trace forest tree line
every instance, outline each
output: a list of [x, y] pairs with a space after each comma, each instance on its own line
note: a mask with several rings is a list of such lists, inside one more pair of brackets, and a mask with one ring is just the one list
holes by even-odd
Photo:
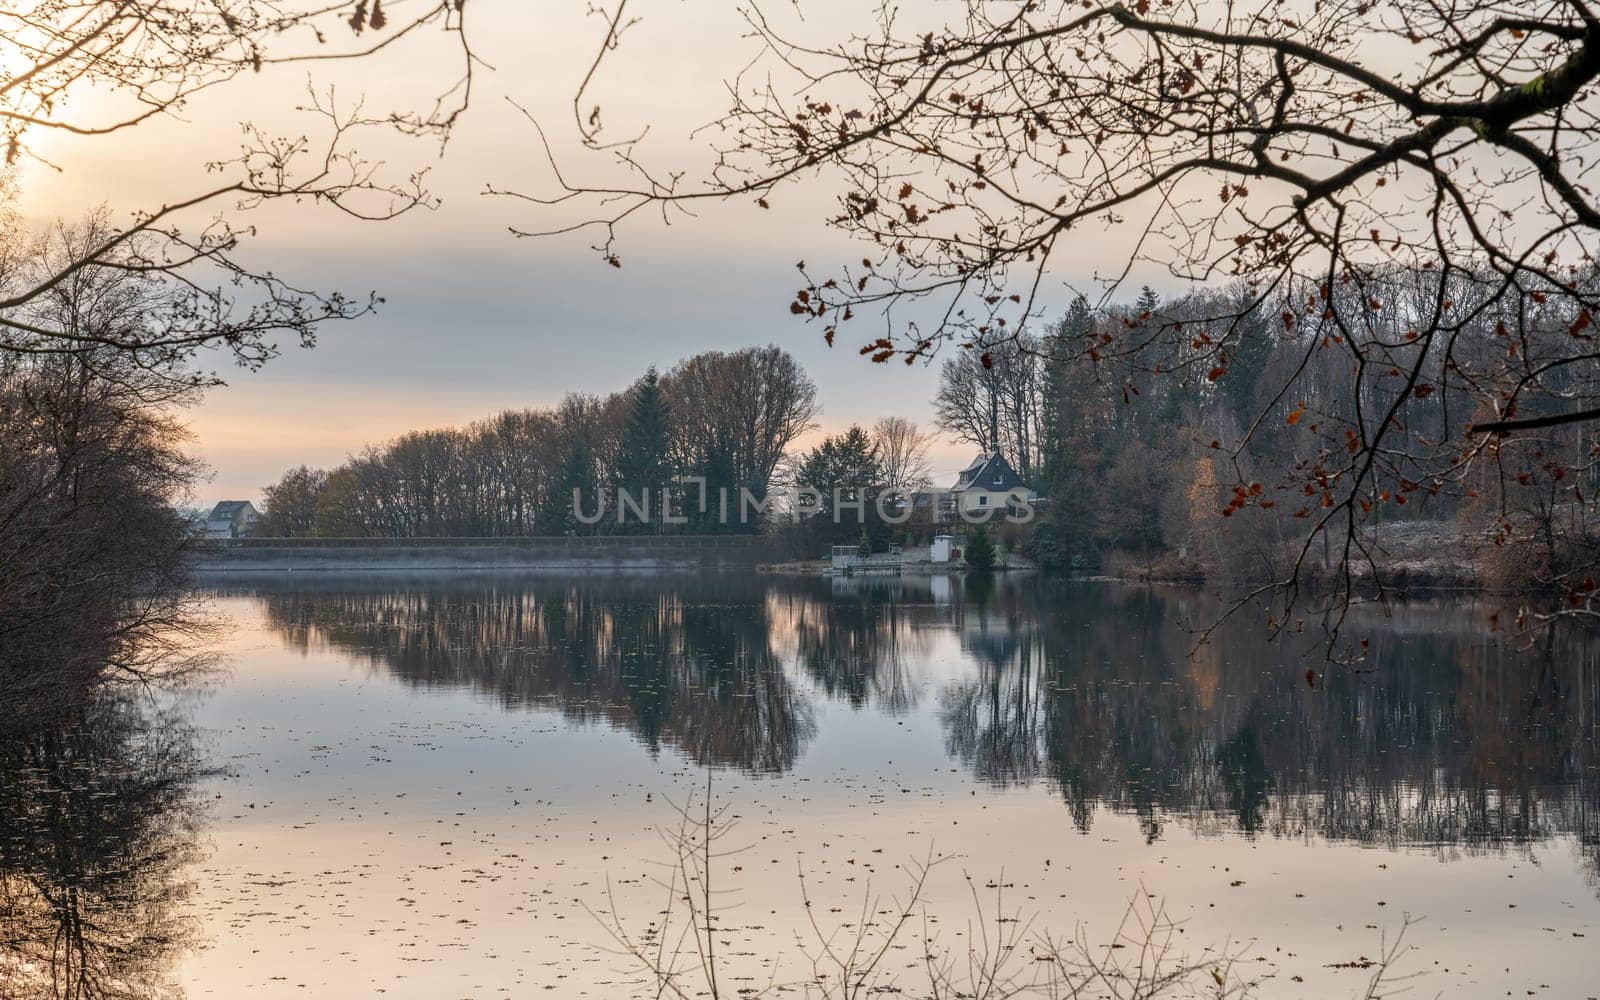
[[[1519, 588], [1589, 556], [1595, 534], [1590, 499], [1600, 493], [1590, 438], [1580, 425], [1563, 425], [1503, 436], [1465, 473], [1427, 463], [1479, 417], [1471, 387], [1458, 380], [1423, 386], [1355, 363], [1327, 328], [1291, 322], [1296, 291], [1255, 296], [1243, 285], [1203, 290], [1166, 301], [1147, 287], [1132, 301], [1099, 310], [1080, 297], [1041, 335], [1018, 335], [944, 360], [934, 404], [938, 429], [981, 452], [1000, 451], [1043, 499], [1031, 526], [1005, 533], [1046, 569], [1200, 577], [1278, 577], [1332, 492], [1312, 486], [1341, 440], [1353, 440], [1366, 414], [1393, 410], [1418, 450], [1389, 460], [1355, 526], [1357, 533], [1402, 521], [1446, 526], [1471, 549], [1479, 543], [1499, 550], [1483, 569], [1491, 585]], [[776, 482], [802, 482], [847, 497], [928, 489], [931, 435], [901, 416], [849, 429], [800, 454], [792, 450], [820, 413], [815, 386], [790, 354], [772, 347], [700, 354], [606, 396], [572, 394], [551, 408], [508, 411], [463, 428], [412, 432], [362, 452], [331, 472], [298, 467], [266, 490], [266, 533], [286, 537], [497, 536], [679, 531], [690, 533], [763, 530], [762, 521], [703, 509], [676, 484], [681, 477], [703, 478], [709, 495], [765, 497]], [[1425, 272], [1394, 271], [1382, 287], [1366, 284], [1373, 333], [1405, 346], [1441, 285]], [[920, 520], [893, 530], [875, 520], [864, 529], [812, 526], [809, 542], [867, 541], [873, 548], [936, 529]], [[670, 495], [685, 524], [617, 524], [618, 495]], [[1146, 344], [1137, 359], [1098, 356], [1107, 325]], [[1331, 564], [1340, 536], [1331, 526], [1309, 553]], [[1506, 350], [1493, 335], [1495, 310], [1481, 308], [1487, 350]], [[612, 511], [596, 526], [577, 520], [575, 509]], [[1591, 376], [1569, 366], [1547, 378], [1580, 380]], [[1476, 290], [1468, 283], [1451, 291], [1464, 300]]]
[[[500, 537], [679, 530], [700, 533], [761, 530], [761, 522], [722, 524], [713, 503], [706, 512], [676, 484], [679, 477], [703, 477], [712, 496], [723, 489], [764, 499], [795, 439], [812, 427], [819, 412], [814, 383], [789, 353], [770, 346], [696, 354], [662, 374], [652, 367], [628, 388], [602, 396], [573, 392], [552, 407], [508, 410], [465, 427], [415, 431], [360, 452], [332, 471], [296, 467], [266, 489], [264, 534], [281, 537]], [[619, 490], [640, 504], [650, 497], [649, 520], [630, 509], [632, 521], [619, 525], [614, 514]], [[690, 523], [670, 526], [661, 516], [662, 492], [671, 497], [673, 515]], [[577, 513], [593, 516], [603, 502], [610, 513], [597, 524], [583, 524]]]
[[[764, 504], [777, 484], [807, 483], [831, 498], [836, 488], [846, 500], [925, 488], [929, 483], [928, 452], [935, 436], [904, 417], [885, 417], [869, 428], [853, 426], [801, 452], [795, 441], [814, 427], [820, 412], [815, 385], [790, 354], [770, 346], [694, 355], [663, 374], [652, 367], [627, 388], [604, 396], [572, 393], [553, 407], [509, 410], [464, 427], [414, 431], [362, 451], [333, 470], [294, 467], [264, 490], [265, 518], [257, 533], [269, 537], [498, 537], [600, 534], [757, 533], [771, 526], [776, 505]], [[852, 539], [860, 528], [845, 528], [838, 537]], [[888, 537], [876, 520], [874, 538]]]

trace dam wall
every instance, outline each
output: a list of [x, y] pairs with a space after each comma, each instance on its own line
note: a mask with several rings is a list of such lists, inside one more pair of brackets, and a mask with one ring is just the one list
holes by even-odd
[[196, 543], [192, 568], [198, 573], [356, 571], [432, 572], [436, 571], [561, 570], [649, 571], [706, 568], [749, 569], [775, 558], [772, 540], [760, 535], [629, 536], [369, 539], [250, 539], [207, 540]]

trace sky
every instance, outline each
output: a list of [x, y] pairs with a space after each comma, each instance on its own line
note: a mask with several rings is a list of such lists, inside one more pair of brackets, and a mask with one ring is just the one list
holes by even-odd
[[[642, 219], [621, 234], [622, 269], [608, 267], [592, 249], [593, 234], [518, 240], [507, 227], [540, 229], [564, 220], [551, 210], [483, 193], [489, 185], [548, 195], [556, 186], [534, 131], [514, 102], [543, 124], [564, 171], [587, 180], [617, 176], [607, 157], [580, 148], [571, 99], [605, 29], [580, 0], [544, 0], [536, 4], [476, 4], [468, 31], [484, 67], [475, 76], [472, 104], [442, 154], [435, 143], [377, 138], [365, 151], [402, 172], [423, 167], [440, 207], [383, 223], [362, 223], [311, 205], [280, 205], [235, 216], [258, 230], [245, 259], [297, 282], [386, 297], [376, 316], [324, 328], [315, 350], [290, 347], [259, 372], [222, 367], [227, 383], [186, 416], [195, 451], [213, 472], [194, 500], [257, 499], [263, 486], [299, 463], [330, 468], [349, 454], [412, 429], [466, 423], [503, 409], [551, 405], [570, 391], [604, 393], [624, 388], [652, 363], [664, 369], [699, 351], [773, 343], [791, 352], [817, 382], [823, 413], [816, 435], [898, 414], [931, 427], [938, 366], [871, 365], [844, 337], [830, 350], [819, 329], [789, 315], [798, 260], [852, 260], [860, 252], [821, 224], [836, 186], [824, 177], [780, 193], [769, 212], [747, 203], [710, 206], [694, 218]], [[316, 131], [317, 121], [292, 109], [310, 84], [346, 105], [362, 96], [369, 110], [414, 105], [455, 77], [449, 43], [435, 33], [408, 40], [377, 61], [274, 69], [208, 92], [174, 116], [111, 138], [42, 137], [41, 160], [23, 165], [23, 211], [35, 222], [74, 217], [102, 203], [116, 216], [181, 197], [211, 182], [202, 166], [236, 151], [243, 119], [285, 134]], [[641, 19], [602, 66], [593, 92], [614, 138], [650, 126], [643, 149], [658, 166], [702, 167], [707, 139], [690, 134], [725, 107], [725, 83], [758, 52], [728, 3], [663, 0], [631, 6]], [[801, 36], [834, 37], [844, 28], [868, 29], [867, 5], [825, 0], [788, 25]], [[1107, 252], [1092, 239], [1066, 251], [1044, 294], [1059, 309]], [[973, 446], [943, 439], [932, 454], [935, 482], [950, 481], [972, 456]], [[906, 5], [913, 17], [939, 18], [959, 5], [921, 0]], [[78, 95], [79, 111], [94, 111], [99, 95]], [[392, 0], [391, 20], [416, 0]]]

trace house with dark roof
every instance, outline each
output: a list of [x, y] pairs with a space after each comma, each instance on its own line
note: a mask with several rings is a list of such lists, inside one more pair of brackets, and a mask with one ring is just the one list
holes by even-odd
[[203, 537], [210, 539], [223, 539], [249, 537], [254, 531], [263, 517], [250, 501], [223, 501], [216, 504], [206, 518], [203, 529]]
[[950, 499], [948, 513], [974, 514], [991, 510], [1000, 511], [1023, 502], [1030, 503], [1038, 499], [1038, 493], [1028, 486], [1001, 453], [994, 451], [978, 455], [959, 475], [957, 482], [949, 489]]

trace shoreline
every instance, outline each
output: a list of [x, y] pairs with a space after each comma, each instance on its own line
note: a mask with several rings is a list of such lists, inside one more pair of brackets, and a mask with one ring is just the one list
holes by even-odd
[[246, 573], [552, 571], [675, 571], [721, 567], [751, 569], [771, 558], [771, 543], [762, 536], [596, 536], [570, 537], [378, 539], [248, 539], [199, 542], [190, 553], [190, 570], [202, 574]]

